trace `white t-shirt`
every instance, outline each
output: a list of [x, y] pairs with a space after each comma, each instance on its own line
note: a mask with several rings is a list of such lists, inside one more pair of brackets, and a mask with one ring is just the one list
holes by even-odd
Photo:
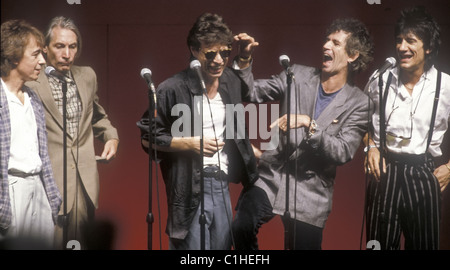
[[10, 156], [8, 166], [8, 170], [14, 169], [26, 173], [40, 173], [42, 166], [42, 162], [39, 155], [39, 143], [37, 133], [37, 127], [36, 120], [33, 108], [31, 104], [31, 99], [25, 91], [24, 94], [24, 105], [19, 99], [19, 98], [9, 91], [2, 79], [2, 83], [5, 90], [9, 107], [11, 127], [11, 137]]
[[[210, 137], [213, 138], [217, 137], [218, 141], [220, 142], [224, 140], [225, 122], [226, 109], [225, 105], [222, 100], [220, 93], [217, 93], [215, 97], [209, 100], [210, 105], [209, 107], [208, 101], [205, 95], [203, 95], [203, 134], [204, 138]], [[223, 152], [223, 148], [212, 157], [204, 157], [204, 166], [215, 165], [219, 166], [219, 158], [220, 160], [220, 166], [223, 171], [227, 174], [228, 160], [227, 155]]]

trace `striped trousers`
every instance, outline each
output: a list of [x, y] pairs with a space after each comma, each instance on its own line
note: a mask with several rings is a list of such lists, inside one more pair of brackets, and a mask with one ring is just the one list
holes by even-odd
[[399, 155], [387, 154], [386, 173], [380, 182], [373, 180], [368, 183], [367, 204], [367, 221], [366, 234], [367, 240], [378, 240], [382, 250], [391, 250], [400, 249], [400, 241], [402, 232], [405, 240], [405, 249], [412, 250], [427, 250], [439, 248], [439, 230], [441, 199], [441, 194], [438, 181], [433, 174], [434, 164], [432, 160], [424, 155]]

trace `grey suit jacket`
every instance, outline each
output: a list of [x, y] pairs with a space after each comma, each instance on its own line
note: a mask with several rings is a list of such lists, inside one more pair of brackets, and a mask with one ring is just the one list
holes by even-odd
[[[337, 166], [344, 164], [352, 159], [360, 144], [363, 136], [367, 130], [369, 107], [369, 99], [360, 89], [346, 84], [316, 120], [317, 130], [312, 137], [308, 138], [306, 128], [290, 129], [290, 147], [287, 147], [286, 134], [281, 133], [278, 148], [264, 152], [258, 166], [260, 178], [255, 184], [265, 190], [272, 204], [274, 213], [281, 215], [285, 213], [286, 195], [286, 164], [289, 159], [289, 211], [292, 218], [320, 227], [324, 227], [332, 206], [333, 189]], [[320, 80], [320, 70], [295, 64], [292, 68], [294, 75], [294, 81], [291, 88], [291, 101], [286, 100], [286, 76], [284, 72], [269, 79], [255, 81], [250, 68], [238, 71], [241, 78], [250, 86], [249, 101], [258, 103], [272, 101], [280, 101], [280, 115], [286, 114], [287, 102], [290, 102], [291, 113], [304, 114], [313, 117]]]
[[[79, 175], [88, 195], [96, 208], [98, 206], [99, 184], [99, 179], [94, 149], [94, 137], [99, 139], [104, 142], [114, 138], [118, 140], [118, 134], [116, 129], [112, 125], [104, 109], [99, 103], [97, 93], [97, 80], [96, 75], [93, 69], [89, 67], [73, 66], [71, 70], [74, 80], [77, 86], [82, 105], [82, 111], [78, 135], [72, 137], [68, 134], [67, 141], [67, 209], [70, 213], [76, 194], [76, 168], [78, 167]], [[63, 195], [63, 118], [54, 100], [47, 76], [42, 72], [37, 80], [26, 84], [35, 91], [39, 96], [44, 106], [46, 115], [46, 126], [48, 134], [48, 145], [51, 162], [58, 187]]]

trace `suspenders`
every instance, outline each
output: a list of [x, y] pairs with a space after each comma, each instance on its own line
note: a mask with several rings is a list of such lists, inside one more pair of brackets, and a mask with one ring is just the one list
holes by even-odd
[[[391, 83], [392, 73], [390, 73], [387, 82], [382, 101], [380, 105], [380, 146], [381, 148], [380, 152], [385, 150], [386, 146], [386, 130], [385, 124], [386, 126], [385, 119], [385, 109], [388, 93], [389, 95], [389, 87]], [[435, 95], [431, 119], [429, 132], [427, 142], [427, 146], [425, 151], [425, 155], [431, 142], [432, 137], [433, 133], [436, 115], [437, 108], [439, 100], [441, 85], [441, 71], [438, 71]], [[381, 81], [381, 76], [380, 79]]]
[[429, 147], [432, 138], [435, 120], [436, 114], [439, 98], [441, 86], [441, 71], [438, 71], [435, 96], [434, 102], [432, 115], [431, 120], [429, 133], [427, 142], [427, 146], [426, 150], [428, 150], [428, 145]]

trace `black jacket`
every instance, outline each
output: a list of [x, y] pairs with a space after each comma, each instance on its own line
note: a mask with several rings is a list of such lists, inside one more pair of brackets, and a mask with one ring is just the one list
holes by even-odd
[[[183, 239], [187, 235], [188, 229], [193, 219], [201, 198], [200, 189], [200, 178], [201, 156], [190, 151], [182, 152], [157, 152], [155, 157], [153, 149], [151, 151], [152, 158], [159, 162], [166, 187], [168, 210], [168, 216], [166, 232], [171, 238]], [[194, 96], [201, 98], [201, 88], [196, 74], [191, 69], [186, 69], [161, 83], [157, 90], [157, 107], [156, 128], [152, 124], [152, 134], [156, 134], [156, 145], [169, 146], [172, 139], [171, 128], [175, 121], [181, 117], [178, 115], [172, 116], [172, 109], [175, 105], [185, 104], [191, 110], [191, 130], [189, 134], [194, 135]], [[224, 150], [228, 155], [228, 181], [236, 183], [241, 182], [245, 187], [254, 183], [258, 177], [256, 166], [256, 159], [246, 132], [246, 139], [239, 139], [237, 135], [237, 121], [244, 121], [244, 119], [239, 119], [234, 115], [235, 126], [234, 137], [230, 139], [225, 138], [225, 145]], [[220, 79], [219, 91], [225, 104], [240, 104], [249, 91], [246, 86], [231, 68], [226, 68]], [[138, 123], [143, 138], [148, 140], [148, 110]], [[181, 128], [188, 128], [188, 125], [184, 126]]]

